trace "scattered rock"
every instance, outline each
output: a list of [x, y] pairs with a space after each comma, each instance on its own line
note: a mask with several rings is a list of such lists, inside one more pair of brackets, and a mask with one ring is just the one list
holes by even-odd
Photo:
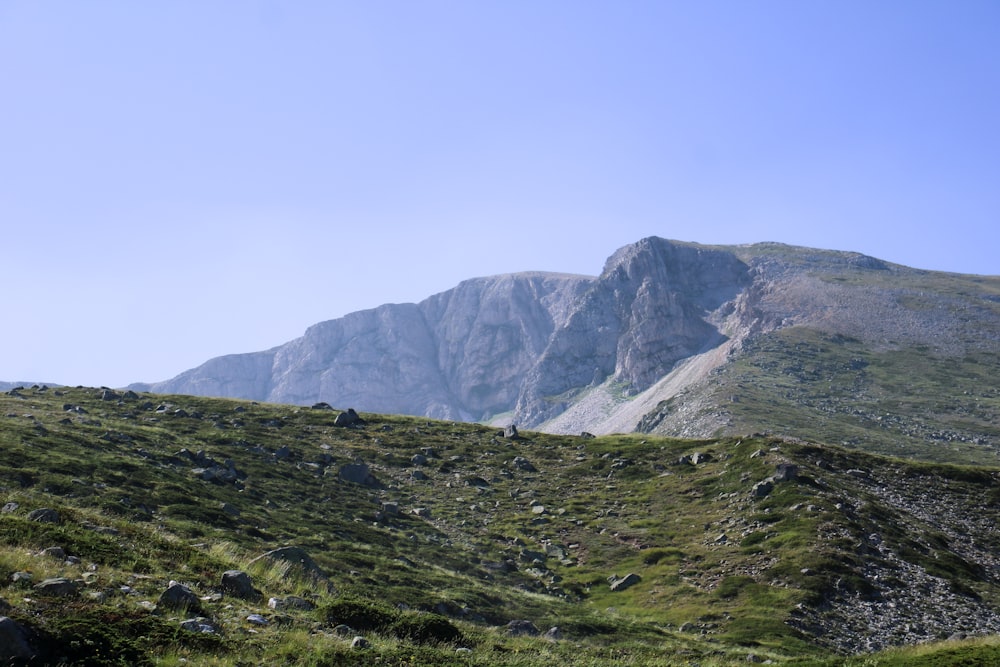
[[349, 626], [345, 624], [339, 624], [333, 627], [333, 632], [339, 636], [346, 637], [350, 636], [355, 635], [355, 630]]
[[18, 661], [32, 658], [37, 654], [30, 644], [28, 631], [13, 620], [5, 616], [0, 616], [0, 660], [5, 662], [9, 661], [13, 664], [22, 664]]
[[298, 565], [308, 574], [320, 578], [325, 579], [326, 575], [323, 571], [308, 554], [305, 550], [300, 547], [294, 546], [288, 546], [275, 549], [267, 552], [250, 561], [250, 565], [265, 558], [272, 561], [283, 561], [293, 563]]
[[297, 596], [288, 596], [284, 597], [273, 597], [268, 600], [268, 607], [275, 610], [286, 610], [291, 609], [307, 611], [313, 610], [316, 606], [313, 602]]
[[38, 554], [41, 556], [51, 557], [62, 561], [66, 561], [66, 554], [64, 548], [57, 546], [53, 546], [44, 549]]
[[765, 497], [770, 494], [774, 486], [770, 480], [765, 480], [755, 484], [752, 489], [751, 494], [752, 496], [760, 498]]
[[797, 478], [798, 466], [788, 463], [782, 463], [777, 466], [777, 470], [775, 474], [771, 479], [775, 482], [782, 482], [793, 481]]
[[642, 577], [634, 573], [631, 573], [622, 578], [618, 578], [616, 574], [608, 578], [611, 591], [616, 592], [622, 591], [640, 582]]
[[333, 410], [332, 406], [325, 402], [318, 402], [311, 406], [311, 409], [316, 410]]
[[192, 592], [190, 588], [175, 581], [171, 581], [166, 589], [159, 597], [157, 605], [160, 606], [177, 609], [189, 609], [196, 610], [200, 608], [200, 599]]
[[371, 644], [368, 640], [361, 636], [355, 636], [351, 643], [351, 648], [360, 650], [363, 649], [367, 649], [371, 647]]
[[5, 513], [11, 513], [15, 511], [19, 508], [19, 503], [11, 501], [13, 502], [8, 502], [4, 504], [0, 512]]
[[245, 572], [238, 570], [230, 570], [223, 573], [221, 580], [221, 587], [224, 593], [245, 600], [258, 600], [262, 598], [261, 592], [253, 587], [251, 577]]
[[428, 464], [428, 459], [426, 455], [420, 454], [416, 454], [411, 457], [411, 464], [421, 466]]
[[508, 636], [537, 636], [541, 633], [536, 626], [529, 620], [511, 620], [506, 626]]
[[372, 473], [367, 465], [363, 463], [352, 463], [341, 466], [338, 472], [338, 478], [343, 481], [357, 484], [369, 487], [378, 487], [379, 483]]
[[263, 616], [259, 614], [251, 614], [246, 617], [246, 621], [252, 624], [257, 625], [264, 626], [269, 625], [270, 622]]
[[528, 472], [537, 472], [537, 470], [533, 464], [525, 458], [520, 456], [516, 456], [512, 461], [513, 465], [520, 470]]
[[43, 523], [53, 523], [57, 524], [61, 522], [61, 518], [59, 514], [56, 510], [49, 508], [41, 508], [32, 511], [27, 516], [28, 520]]
[[185, 630], [192, 632], [200, 633], [213, 634], [217, 632], [216, 628], [209, 622], [209, 619], [202, 617], [198, 617], [185, 620], [180, 623], [180, 627]]
[[511, 424], [504, 428], [503, 437], [507, 439], [520, 439], [516, 425]]
[[364, 422], [353, 408], [349, 408], [348, 410], [337, 415], [334, 422], [334, 426], [345, 427], [354, 427], [363, 426]]
[[557, 626], [554, 626], [544, 633], [544, 638], [554, 641], [561, 640], [563, 637], [561, 629]]
[[72, 580], [62, 577], [46, 579], [33, 587], [40, 594], [64, 597], [75, 595], [79, 588], [79, 584]]

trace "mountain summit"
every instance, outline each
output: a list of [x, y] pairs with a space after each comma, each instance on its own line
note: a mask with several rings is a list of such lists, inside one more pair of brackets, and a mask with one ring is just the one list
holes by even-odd
[[598, 277], [545, 273], [519, 273], [472, 279], [416, 304], [388, 304], [314, 325], [301, 337], [267, 351], [218, 357], [165, 382], [132, 385], [143, 390], [299, 404], [321, 402], [373, 411], [466, 421], [509, 423], [556, 433], [645, 431], [693, 438], [770, 429], [793, 436], [853, 444], [863, 431], [876, 448], [945, 446], [951, 459], [992, 460], [1000, 446], [1000, 287], [1000, 278], [921, 271], [852, 252], [820, 250], [768, 243], [739, 246], [706, 246], [651, 237], [615, 251]]

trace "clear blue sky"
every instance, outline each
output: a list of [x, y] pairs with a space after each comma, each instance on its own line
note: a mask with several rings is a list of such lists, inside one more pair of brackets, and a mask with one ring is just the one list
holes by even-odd
[[76, 2], [0, 0], [0, 258], [4, 270], [0, 379], [114, 386], [165, 379], [220, 354], [266, 349], [296, 337], [314, 323], [389, 302], [417, 301], [474, 276], [528, 270], [597, 274], [614, 249], [649, 235], [706, 243], [776, 242], [861, 252], [918, 268], [1000, 275], [1000, 4], [994, 0], [705, 0], [459, 0]]

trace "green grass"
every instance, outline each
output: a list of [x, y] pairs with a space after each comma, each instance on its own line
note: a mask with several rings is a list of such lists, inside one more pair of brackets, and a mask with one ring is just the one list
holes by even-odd
[[[38, 599], [29, 586], [6, 583], [0, 594], [12, 607], [5, 613], [46, 639], [51, 662], [64, 657], [81, 664], [291, 664], [652, 665], [745, 663], [749, 651], [779, 663], [830, 656], [829, 648], [786, 623], [799, 605], [822, 605], [841, 592], [871, 593], [855, 544], [881, 520], [884, 542], [911, 561], [950, 578], [956, 588], [990, 599], [1000, 598], [979, 564], [954, 551], [950, 535], [885, 507], [852, 476], [831, 471], [894, 465], [905, 479], [929, 483], [954, 497], [995, 499], [984, 511], [998, 512], [993, 469], [910, 463], [840, 449], [764, 437], [690, 441], [635, 435], [589, 439], [528, 433], [518, 442], [498, 438], [493, 427], [368, 414], [366, 429], [336, 429], [334, 412], [218, 399], [147, 395], [119, 402], [100, 402], [98, 390], [78, 388], [0, 395], [0, 488], [3, 502], [18, 502], [17, 510], [0, 515], [0, 582], [29, 569], [35, 580], [62, 575], [84, 581], [79, 595], [67, 601]], [[180, 630], [181, 613], [149, 608], [171, 579], [183, 582], [205, 599], [202, 612], [220, 631], [204, 635]], [[230, 569], [245, 569], [265, 596], [259, 602], [216, 598], [222, 572]], [[326, 575], [318, 579], [285, 562], [251, 560], [284, 544], [303, 547]], [[799, 480], [778, 485], [767, 498], [751, 498], [750, 487], [789, 459], [799, 465]], [[339, 466], [359, 459], [367, 463], [380, 484], [366, 488], [337, 479]], [[563, 640], [506, 636], [504, 625], [512, 619], [530, 619], [542, 632], [558, 626]], [[238, 481], [207, 481], [192, 471], [230, 460], [239, 474]], [[316, 609], [274, 611], [265, 605], [269, 596], [308, 598]], [[373, 648], [359, 653], [332, 629], [343, 622], [368, 638]], [[411, 456], [431, 448], [425, 482], [412, 479]], [[61, 512], [59, 525], [28, 521], [28, 512], [46, 506]], [[611, 592], [607, 577], [637, 573], [642, 581], [623, 592]], [[833, 510], [847, 496], [867, 502], [865, 518]], [[35, 554], [56, 544], [80, 561], [70, 565]], [[676, 463], [697, 451], [712, 457], [699, 465]], [[272, 623], [253, 627], [245, 618], [259, 612]], [[513, 465], [518, 455], [532, 462], [535, 473]], [[86, 414], [64, 412], [63, 404], [82, 406]], [[382, 510], [387, 502], [399, 506], [396, 514]]]

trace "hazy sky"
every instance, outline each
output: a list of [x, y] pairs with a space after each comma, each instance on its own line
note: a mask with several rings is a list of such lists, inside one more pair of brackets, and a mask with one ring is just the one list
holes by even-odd
[[162, 380], [220, 354], [268, 349], [298, 336], [311, 324], [389, 302], [417, 301], [474, 277], [530, 269], [597, 275], [613, 250], [650, 235], [709, 244], [772, 241], [865, 253], [918, 268], [1000, 275], [1000, 4], [995, 0], [688, 0], [250, 1], [0, 1], [0, 257], [3, 275], [0, 378], [98, 386]]

